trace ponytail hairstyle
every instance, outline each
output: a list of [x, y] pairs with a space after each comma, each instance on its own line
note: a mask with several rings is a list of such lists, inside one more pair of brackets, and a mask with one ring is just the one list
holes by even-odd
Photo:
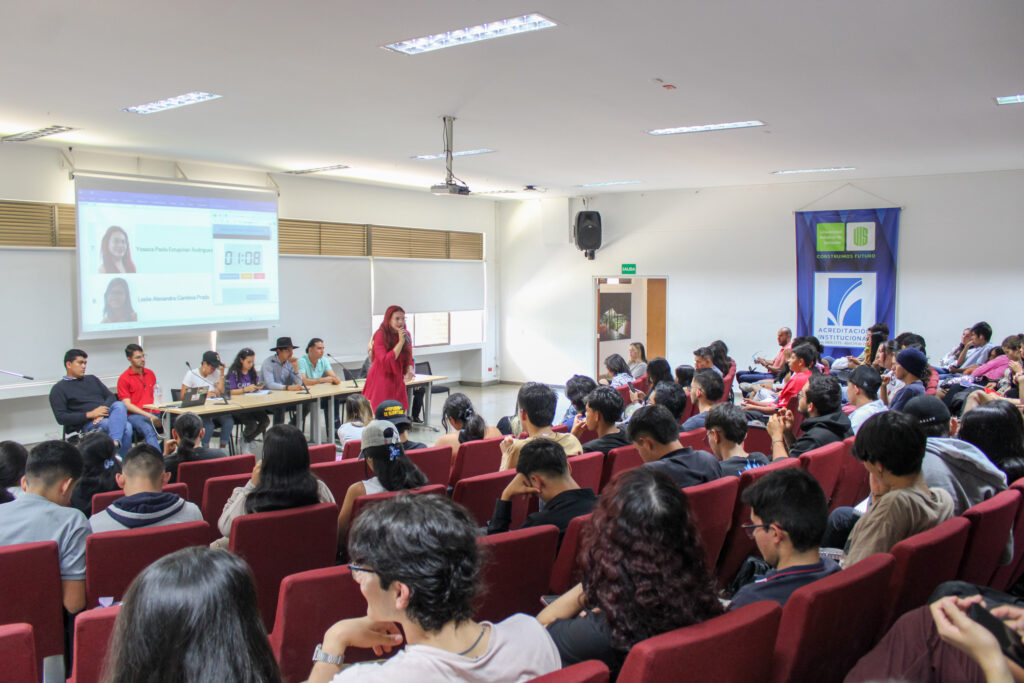
[[403, 447], [400, 443], [374, 446], [363, 449], [362, 456], [371, 463], [374, 474], [386, 491], [397, 491], [415, 488], [428, 484], [427, 478], [417, 466], [405, 455]]
[[462, 429], [466, 435], [466, 440], [479, 440], [484, 438], [487, 425], [483, 417], [476, 412], [469, 398], [464, 393], [453, 393], [446, 400], [442, 409], [442, 422], [447, 430], [451, 420], [455, 420], [462, 424]]
[[200, 435], [203, 428], [202, 420], [192, 412], [178, 415], [174, 423], [174, 430], [179, 435], [179, 440], [176, 453], [180, 456], [180, 462], [188, 462], [196, 460], [195, 444], [200, 439]]
[[346, 399], [345, 406], [345, 419], [349, 422], [359, 422], [363, 427], [374, 419], [372, 409], [368, 400], [361, 394], [352, 394]]

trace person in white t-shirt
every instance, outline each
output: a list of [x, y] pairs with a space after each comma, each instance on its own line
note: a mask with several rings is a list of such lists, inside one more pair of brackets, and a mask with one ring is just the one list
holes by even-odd
[[[518, 613], [499, 623], [473, 621], [472, 602], [479, 590], [480, 558], [476, 538], [478, 525], [466, 509], [442, 496], [412, 495], [385, 501], [366, 509], [353, 524], [348, 543], [351, 573], [367, 602], [367, 616], [339, 621], [330, 627], [314, 652], [310, 683], [358, 681], [416, 681], [422, 683], [449, 681], [527, 681], [562, 667], [554, 642], [534, 617]], [[345, 651], [349, 647], [371, 648], [380, 655], [402, 644], [404, 631], [405, 649], [383, 663], [359, 663], [343, 669]]]
[[853, 370], [849, 377], [847, 385], [847, 397], [849, 402], [856, 407], [849, 415], [853, 433], [856, 434], [862, 424], [873, 415], [888, 409], [886, 405], [877, 396], [882, 383], [882, 378], [878, 370], [869, 365], [860, 365]]
[[[224, 376], [222, 370], [223, 364], [217, 352], [210, 350], [203, 353], [201, 365], [198, 369], [189, 369], [184, 376], [181, 389], [183, 393], [188, 388], [209, 388], [208, 398], [214, 398], [224, 395]], [[220, 445], [222, 449], [228, 449], [235, 422], [231, 414], [227, 413], [215, 416], [204, 416], [203, 425], [205, 432], [201, 442], [202, 447], [207, 448], [214, 432], [214, 425], [219, 426], [221, 430]]]

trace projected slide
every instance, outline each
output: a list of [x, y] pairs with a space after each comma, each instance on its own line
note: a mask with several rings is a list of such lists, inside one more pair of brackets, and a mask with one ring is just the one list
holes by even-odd
[[115, 336], [198, 326], [229, 328], [274, 321], [279, 318], [278, 270], [277, 195], [269, 191], [77, 176], [76, 181], [80, 337]]

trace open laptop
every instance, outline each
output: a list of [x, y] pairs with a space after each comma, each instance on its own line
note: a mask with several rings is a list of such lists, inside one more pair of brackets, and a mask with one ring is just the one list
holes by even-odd
[[182, 393], [181, 398], [180, 406], [184, 408], [200, 406], [204, 405], [207, 399], [207, 395], [209, 391], [209, 387], [189, 387]]

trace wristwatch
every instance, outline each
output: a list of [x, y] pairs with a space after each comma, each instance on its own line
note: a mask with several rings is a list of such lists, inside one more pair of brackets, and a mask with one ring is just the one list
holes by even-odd
[[312, 662], [325, 662], [340, 667], [344, 664], [344, 654], [336, 655], [329, 654], [323, 650], [321, 644], [317, 644], [312, 657]]

